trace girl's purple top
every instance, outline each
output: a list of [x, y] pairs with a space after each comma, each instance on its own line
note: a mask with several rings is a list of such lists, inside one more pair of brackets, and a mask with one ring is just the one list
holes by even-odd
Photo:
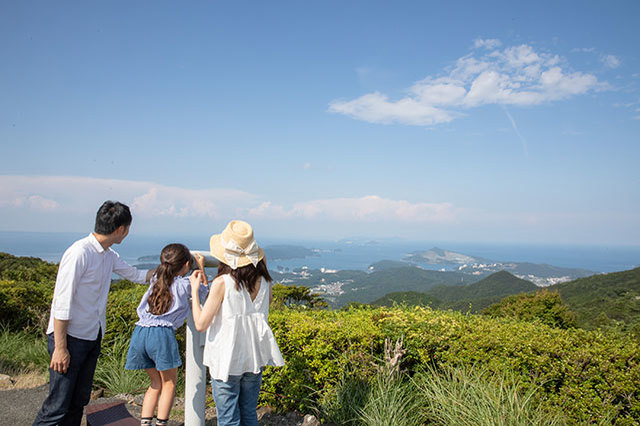
[[[174, 330], [180, 327], [185, 321], [189, 307], [189, 301], [191, 293], [189, 277], [176, 276], [170, 287], [172, 297], [172, 305], [164, 314], [158, 315], [154, 315], [149, 312], [148, 298], [157, 280], [157, 276], [154, 276], [137, 309], [137, 313], [140, 319], [135, 325], [145, 327], [161, 326], [172, 327]], [[201, 302], [206, 298], [206, 287], [201, 285], [199, 291]]]

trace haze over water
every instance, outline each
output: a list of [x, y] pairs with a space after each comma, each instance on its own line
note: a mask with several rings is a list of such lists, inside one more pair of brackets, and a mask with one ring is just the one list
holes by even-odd
[[[317, 255], [285, 260], [267, 259], [270, 268], [275, 269], [279, 266], [292, 269], [303, 266], [313, 269], [324, 268], [341, 270], [348, 269], [366, 270], [372, 263], [382, 260], [402, 260], [409, 252], [426, 250], [436, 247], [469, 255], [494, 260], [539, 263], [545, 263], [556, 266], [587, 269], [596, 272], [612, 272], [631, 269], [640, 265], [640, 246], [634, 246], [557, 245], [497, 244], [466, 243], [435, 241], [408, 241], [388, 239], [361, 239], [333, 241], [291, 240], [267, 240], [258, 241], [264, 247], [277, 244], [287, 244], [301, 246], [310, 249], [318, 249]], [[0, 232], [0, 251], [19, 256], [31, 256], [55, 263], [59, 262], [63, 252], [74, 241], [86, 235], [85, 233]], [[158, 255], [163, 246], [171, 242], [181, 242], [193, 249], [207, 249], [209, 237], [186, 236], [181, 238], [143, 235], [129, 235], [123, 244], [113, 247], [126, 261], [134, 265], [142, 262], [138, 260], [141, 256]]]

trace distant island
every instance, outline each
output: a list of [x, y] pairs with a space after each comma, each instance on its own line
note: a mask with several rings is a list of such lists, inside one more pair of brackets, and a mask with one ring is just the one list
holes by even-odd
[[296, 259], [302, 259], [311, 256], [316, 255], [315, 251], [302, 246], [292, 245], [272, 245], [264, 247], [265, 255], [268, 261], [272, 261]]
[[414, 252], [406, 256], [405, 260], [417, 265], [441, 265], [465, 273], [484, 276], [491, 273], [502, 271], [507, 271], [519, 278], [528, 280], [541, 287], [547, 286], [597, 274], [592, 270], [559, 267], [546, 264], [537, 264], [526, 262], [499, 261], [463, 254], [435, 247], [429, 250]]
[[410, 254], [405, 257], [405, 260], [415, 263], [423, 263], [435, 265], [458, 265], [465, 264], [486, 263], [490, 261], [479, 257], [475, 257], [435, 247], [425, 251], [417, 251]]

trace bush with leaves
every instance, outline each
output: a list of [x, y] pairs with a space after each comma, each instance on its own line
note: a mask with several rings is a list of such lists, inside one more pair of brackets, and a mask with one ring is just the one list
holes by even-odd
[[283, 410], [307, 410], [327, 395], [333, 394], [346, 373], [367, 379], [375, 377], [374, 361], [382, 356], [384, 339], [404, 337], [406, 352], [404, 366], [410, 375], [426, 365], [435, 365], [439, 368], [474, 365], [496, 374], [510, 374], [524, 392], [535, 386], [540, 399], [540, 406], [549, 412], [562, 409], [570, 422], [593, 422], [612, 414], [617, 424], [631, 424], [640, 421], [640, 363], [640, 346], [628, 336], [605, 334], [601, 332], [576, 329], [563, 330], [538, 323], [531, 323], [509, 318], [498, 318], [432, 310], [428, 308], [398, 308], [352, 309], [343, 311], [277, 310], [270, 313], [270, 323], [286, 361], [285, 367], [265, 370], [262, 401]]
[[506, 297], [502, 301], [483, 310], [483, 314], [495, 317], [510, 317], [525, 321], [530, 321], [537, 320], [550, 326], [565, 329], [577, 326], [576, 321], [576, 316], [562, 300], [558, 291], [549, 291], [544, 289], [533, 293], [525, 293]]
[[53, 284], [44, 282], [0, 280], [0, 325], [14, 331], [30, 330], [36, 332], [44, 333], [46, 328], [53, 291]]
[[19, 257], [4, 253], [0, 253], [0, 279], [18, 281], [46, 282], [50, 283], [54, 283], [57, 275], [58, 265], [44, 261], [38, 258], [30, 257]]

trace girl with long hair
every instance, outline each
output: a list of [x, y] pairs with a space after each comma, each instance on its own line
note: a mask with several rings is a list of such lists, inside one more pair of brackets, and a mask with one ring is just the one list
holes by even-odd
[[174, 397], [177, 377], [177, 369], [182, 363], [174, 331], [183, 324], [187, 316], [189, 305], [189, 297], [193, 287], [195, 296], [199, 298], [200, 283], [205, 279], [203, 270], [186, 277], [194, 263], [188, 248], [182, 244], [172, 243], [163, 248], [160, 257], [161, 263], [151, 281], [151, 285], [143, 297], [137, 309], [139, 319], [133, 332], [127, 356], [125, 368], [131, 370], [144, 369], [149, 376], [150, 384], [145, 394], [141, 415], [141, 425], [151, 425], [157, 406], [157, 426], [167, 425]]
[[[271, 278], [267, 269], [264, 253], [258, 246], [254, 238], [252, 228], [248, 223], [236, 220], [229, 223], [222, 233], [211, 237], [210, 244], [211, 254], [220, 261], [218, 275], [210, 285], [211, 290], [203, 307], [199, 302], [192, 286], [192, 309], [195, 325], [199, 332], [208, 329], [204, 352], [204, 364], [209, 367], [219, 426], [237, 425], [258, 426], [256, 411], [263, 369], [266, 365], [277, 366], [285, 364], [268, 322], [269, 305], [272, 299]], [[196, 271], [197, 277], [203, 273]]]

